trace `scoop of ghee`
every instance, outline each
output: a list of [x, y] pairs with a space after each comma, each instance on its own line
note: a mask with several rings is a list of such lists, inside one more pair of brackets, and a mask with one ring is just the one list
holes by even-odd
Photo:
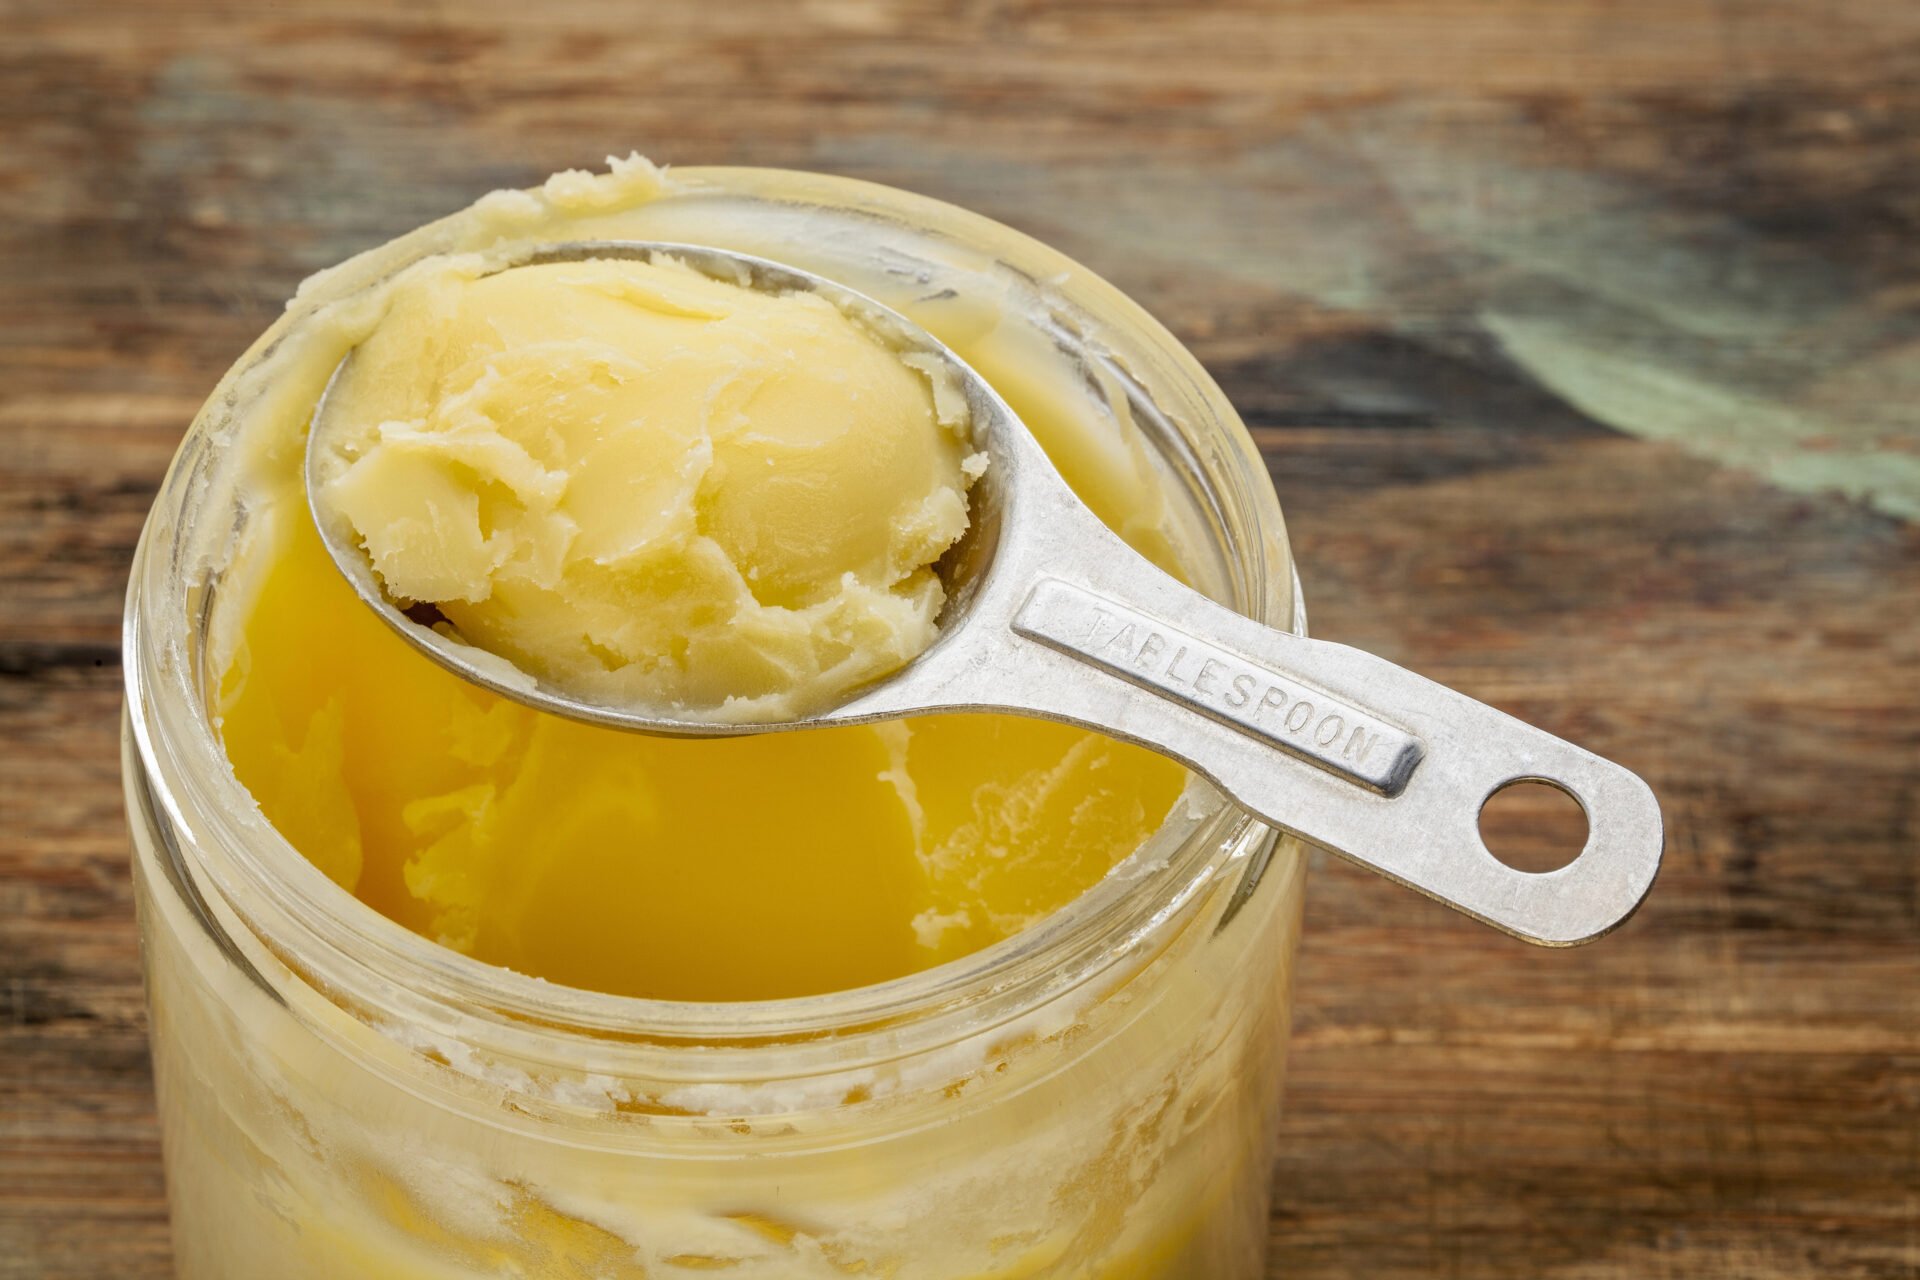
[[398, 288], [382, 321], [346, 364], [329, 400], [331, 438], [353, 461], [323, 487], [321, 499], [351, 524], [392, 596], [435, 605], [464, 639], [579, 697], [723, 718], [794, 718], [898, 667], [931, 643], [944, 593], [931, 565], [967, 528], [966, 487], [984, 459], [969, 454], [963, 401], [936, 393], [929, 375], [823, 296], [798, 292], [774, 294], [715, 279], [673, 260], [600, 259], [530, 265], [481, 276], [453, 267]]

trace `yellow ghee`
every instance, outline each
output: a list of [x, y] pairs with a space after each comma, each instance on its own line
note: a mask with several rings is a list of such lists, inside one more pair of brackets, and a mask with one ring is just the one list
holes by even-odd
[[292, 519], [282, 531], [218, 693], [224, 744], [237, 774], [278, 828], [320, 868], [384, 914], [481, 959], [581, 988], [678, 1000], [749, 1000], [818, 993], [885, 980], [955, 958], [1017, 931], [1095, 883], [1159, 823], [1185, 780], [1181, 769], [1148, 752], [1061, 725], [999, 716], [933, 716], [908, 723], [713, 740], [650, 738], [540, 714], [473, 688], [419, 655], [360, 604], [330, 563], [310, 523]]

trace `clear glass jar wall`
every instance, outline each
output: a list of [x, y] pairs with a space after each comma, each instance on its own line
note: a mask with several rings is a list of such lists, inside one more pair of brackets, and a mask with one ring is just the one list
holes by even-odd
[[[355, 260], [302, 298], [231, 373], [194, 427], [149, 521], [128, 599], [126, 776], [179, 1273], [186, 1277], [747, 1276], [1246, 1278], [1259, 1275], [1304, 859], [1195, 783], [1154, 838], [1087, 895], [1033, 929], [963, 960], [881, 986], [798, 1000], [709, 1006], [626, 999], [560, 988], [476, 963], [405, 931], [330, 883], [267, 825], [230, 773], [207, 708], [209, 644], [248, 505], [231, 435], [250, 398], [271, 382], [277, 343], [315, 307], [469, 233], [450, 219]], [[597, 234], [724, 244], [810, 267], [903, 308], [948, 289], [990, 300], [1003, 342], [1067, 360], [1116, 433], [1138, 433], [1164, 482], [1171, 552], [1194, 583], [1277, 626], [1301, 626], [1279, 514], [1258, 458], [1221, 394], [1172, 338], [1103, 281], [1028, 238], [953, 208], [862, 183], [768, 171], [680, 170], [660, 199], [569, 224]]]

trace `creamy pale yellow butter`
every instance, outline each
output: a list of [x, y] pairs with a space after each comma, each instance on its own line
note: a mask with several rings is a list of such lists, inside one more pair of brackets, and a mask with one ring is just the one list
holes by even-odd
[[418, 274], [396, 290], [379, 325], [348, 361], [328, 401], [328, 442], [346, 465], [321, 490], [322, 501], [343, 516], [393, 596], [436, 605], [464, 638], [551, 684], [592, 701], [730, 718], [791, 719], [898, 667], [930, 644], [943, 595], [931, 566], [967, 527], [966, 486], [986, 460], [968, 449], [963, 398], [822, 295], [766, 292], [712, 278], [674, 260], [605, 259], [537, 264], [479, 276], [469, 263]]

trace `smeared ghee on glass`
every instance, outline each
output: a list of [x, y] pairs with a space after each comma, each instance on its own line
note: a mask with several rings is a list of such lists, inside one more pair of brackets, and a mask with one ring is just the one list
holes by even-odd
[[[792, 264], [855, 287], [931, 331], [997, 387], [1092, 509], [1145, 555], [1210, 582], [1271, 524], [1270, 512], [1190, 503], [1219, 496], [1180, 450], [1230, 444], [1231, 412], [1110, 287], [1011, 231], [907, 194], [817, 175], [733, 170], [661, 171], [636, 158], [501, 193], [313, 278], [211, 398], [156, 514], [198, 533], [142, 552], [130, 691], [164, 769], [128, 774], [175, 1247], [181, 1275], [466, 1280], [479, 1275], [732, 1276], [747, 1280], [925, 1275], [930, 1280], [1175, 1280], [1257, 1276], [1304, 857], [1260, 841], [1168, 761], [1067, 727], [979, 715], [730, 741], [653, 740], [544, 717], [460, 683], [387, 630], [337, 578], [307, 513], [301, 465], [313, 406], [344, 356], [380, 332], [405, 292], [434, 278], [480, 280], [559, 242], [624, 239], [713, 245]], [[622, 1010], [471, 966], [459, 976], [372, 911], [481, 958], [578, 987], [697, 1000], [798, 995], [903, 975], [993, 944], [1106, 877], [1111, 894], [1054, 932], [903, 987], [771, 1008]], [[217, 767], [197, 729], [205, 695], [234, 773], [314, 872], [244, 811], [232, 785], [179, 785]], [[181, 804], [177, 828], [151, 816], [154, 791]]]

